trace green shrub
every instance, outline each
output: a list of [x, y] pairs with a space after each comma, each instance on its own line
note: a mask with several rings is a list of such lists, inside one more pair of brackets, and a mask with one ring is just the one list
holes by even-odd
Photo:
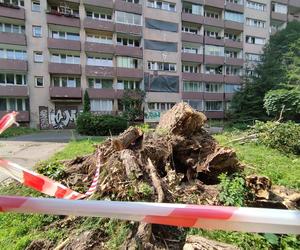
[[270, 121], [266, 122], [257, 121], [252, 128], [252, 132], [257, 133], [259, 142], [265, 145], [279, 150], [285, 153], [292, 153], [298, 155], [300, 154], [300, 124], [294, 123], [296, 122], [289, 121], [285, 123], [273, 122]]
[[65, 173], [63, 164], [55, 161], [52, 162], [42, 162], [37, 169], [37, 170], [39, 173], [49, 177], [50, 178], [58, 181], [65, 177]]
[[222, 204], [232, 206], [243, 206], [244, 204], [245, 197], [247, 194], [247, 189], [245, 185], [245, 181], [244, 178], [238, 175], [234, 175], [230, 177], [223, 173], [219, 176], [220, 182], [220, 186], [221, 190], [219, 196], [219, 200]]
[[127, 122], [124, 118], [117, 116], [105, 115], [97, 116], [99, 115], [94, 115], [90, 113], [81, 113], [78, 117], [76, 123], [76, 128], [78, 132], [79, 133], [84, 135], [99, 136], [103, 136], [116, 135], [124, 131], [127, 127]]

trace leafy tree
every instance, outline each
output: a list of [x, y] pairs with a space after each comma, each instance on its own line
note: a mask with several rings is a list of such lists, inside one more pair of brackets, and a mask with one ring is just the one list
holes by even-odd
[[145, 92], [141, 90], [137, 89], [133, 90], [127, 89], [126, 91], [125, 89], [123, 96], [121, 100], [121, 104], [123, 105], [124, 109], [123, 115], [129, 122], [133, 122], [143, 116], [143, 108], [142, 108], [145, 97]]
[[236, 120], [259, 119], [265, 120], [269, 118], [264, 108], [264, 98], [268, 91], [283, 88], [288, 88], [288, 85], [299, 84], [299, 50], [300, 28], [300, 23], [296, 21], [288, 23], [286, 29], [282, 30], [271, 36], [269, 42], [265, 47], [261, 58], [262, 60], [260, 64], [258, 64], [254, 71], [256, 73], [249, 79], [245, 79], [245, 84], [241, 90], [233, 98], [231, 108], [231, 117]]
[[88, 94], [87, 90], [85, 90], [83, 104], [83, 112], [86, 113], [90, 112], [91, 109], [90, 102], [89, 94]]

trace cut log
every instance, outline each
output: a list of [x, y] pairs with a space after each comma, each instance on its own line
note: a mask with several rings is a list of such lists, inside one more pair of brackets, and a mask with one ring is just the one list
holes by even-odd
[[255, 196], [256, 198], [260, 199], [264, 199], [268, 200], [269, 199], [270, 191], [272, 184], [269, 178], [265, 176], [250, 175], [252, 176], [246, 176], [246, 185], [251, 191]]
[[162, 116], [158, 125], [156, 131], [164, 131], [169, 132], [175, 135], [184, 135], [189, 136], [201, 130], [204, 124], [207, 119], [204, 114], [195, 110], [190, 106], [186, 103], [182, 102], [177, 104], [170, 110]]
[[240, 249], [238, 247], [223, 243], [211, 240], [209, 240], [203, 237], [197, 236], [188, 236], [186, 240], [186, 244], [184, 245], [183, 250], [227, 250], [236, 250]]
[[127, 177], [130, 178], [134, 175], [136, 179], [142, 176], [143, 174], [138, 163], [133, 151], [128, 149], [124, 149], [126, 150], [122, 150], [120, 154], [120, 158], [125, 167]]
[[112, 144], [114, 149], [118, 151], [122, 151], [120, 150], [126, 149], [139, 138], [143, 135], [143, 131], [142, 133], [141, 129], [134, 127], [130, 127], [116, 138], [112, 140]]

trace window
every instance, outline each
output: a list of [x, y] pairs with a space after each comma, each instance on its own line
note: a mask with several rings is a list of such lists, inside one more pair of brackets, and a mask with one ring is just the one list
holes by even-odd
[[203, 91], [202, 84], [201, 82], [188, 81], [184, 81], [183, 84], [183, 91], [186, 92], [201, 92]]
[[182, 72], [187, 73], [199, 73], [200, 71], [199, 66], [195, 65], [182, 65]]
[[112, 89], [113, 87], [113, 80], [109, 79], [92, 78], [90, 78], [89, 77], [88, 82], [90, 88], [101, 89]]
[[212, 66], [206, 65], [205, 68], [205, 74], [214, 74], [212, 75], [219, 74], [223, 74], [223, 67], [221, 66]]
[[188, 103], [191, 107], [198, 111], [202, 111], [203, 109], [203, 101], [201, 100], [184, 100], [184, 102]]
[[231, 3], [243, 5], [243, 0], [226, 0], [227, 3]]
[[112, 58], [102, 57], [98, 57], [88, 56], [87, 61], [87, 65], [95, 66], [112, 67], [113, 67], [113, 60]]
[[40, 26], [32, 26], [33, 36], [34, 37], [42, 37], [42, 27]]
[[22, 60], [27, 60], [27, 56], [26, 51], [17, 50], [9, 49], [1, 49], [0, 47], [0, 58], [5, 59]]
[[218, 46], [209, 45], [205, 45], [205, 55], [218, 56], [224, 56], [224, 47]]
[[0, 2], [7, 3], [5, 4], [10, 4], [15, 6], [24, 7], [24, 0], [0, 0]]
[[232, 66], [226, 66], [226, 75], [230, 75], [239, 76], [241, 75], [241, 69], [240, 67]]
[[218, 32], [214, 31], [206, 30], [204, 31], [205, 35], [206, 36], [218, 39], [221, 39], [221, 37], [220, 37]]
[[0, 73], [0, 86], [1, 84], [20, 85], [25, 85], [27, 84], [26, 79], [26, 75], [21, 74], [7, 73]]
[[252, 1], [247, 1], [246, 3], [246, 7], [260, 11], [265, 11], [266, 7], [266, 5], [264, 4]]
[[24, 98], [5, 98], [1, 97], [0, 100], [0, 111], [28, 111], [29, 109], [29, 100]]
[[117, 37], [117, 45], [121, 45], [131, 47], [139, 47], [140, 45], [140, 41], [138, 40], [127, 38]]
[[220, 19], [221, 13], [220, 14], [216, 12], [209, 11], [205, 11], [205, 13], [204, 13], [206, 17], [217, 19]]
[[141, 15], [139, 15], [131, 13], [117, 11], [115, 12], [116, 16], [116, 22], [118, 23], [122, 23], [126, 24], [135, 25], [141, 26], [142, 24], [142, 20]]
[[130, 89], [132, 90], [136, 89], [140, 89], [140, 82], [136, 81], [128, 80], [119, 80], [118, 78], [117, 85], [117, 89]]
[[227, 39], [235, 41], [240, 41], [240, 39], [238, 39], [236, 34], [231, 33], [227, 33], [225, 31], [224, 35], [224, 38]]
[[225, 20], [233, 21], [237, 22], [242, 23], [244, 22], [244, 18], [243, 14], [237, 12], [225, 11]]
[[103, 12], [101, 13], [99, 12], [87, 11], [86, 14], [88, 18], [96, 19], [101, 20], [112, 20], [112, 13], [107, 13]]
[[285, 5], [277, 3], [272, 3], [272, 11], [277, 13], [286, 14], [288, 13], [288, 10], [287, 5]]
[[86, 40], [89, 42], [99, 43], [104, 44], [113, 44], [113, 40], [112, 35], [101, 34], [97, 35], [91, 34], [87, 34], [87, 36]]
[[167, 71], [175, 72], [176, 70], [176, 63], [172, 63], [156, 62], [148, 62], [148, 69], [150, 70]]
[[79, 33], [66, 32], [62, 31], [52, 31], [51, 34], [52, 38], [57, 39], [71, 40], [78, 41], [80, 40], [80, 37]]
[[40, 12], [41, 8], [40, 10], [40, 1], [34, 1], [30, 2], [32, 3], [32, 11], [35, 12]]
[[43, 62], [43, 55], [41, 51], [35, 51], [34, 54], [34, 62]]
[[175, 3], [171, 3], [163, 1], [155, 0], [148, 0], [147, 3], [147, 7], [159, 9], [168, 11], [172, 12], [176, 12]]
[[154, 110], [165, 111], [171, 109], [175, 104], [176, 103], [172, 103], [158, 102], [151, 102], [147, 104], [149, 110]]
[[223, 84], [215, 83], [205, 83], [205, 92], [216, 93], [223, 93]]
[[79, 77], [67, 76], [55, 76], [52, 78], [52, 82], [53, 86], [58, 87], [80, 87], [81, 84], [80, 79]]
[[122, 0], [125, 2], [137, 4], [139, 4], [139, 0]]
[[139, 60], [134, 58], [128, 57], [117, 57], [117, 67], [130, 68], [139, 68]]
[[193, 34], [198, 35], [196, 34], [200, 33], [199, 28], [195, 27], [182, 25], [182, 32]]
[[241, 85], [237, 84], [225, 84], [225, 93], [234, 93], [240, 90], [241, 89]]
[[261, 28], [265, 28], [265, 23], [267, 22], [260, 20], [248, 18], [246, 18], [246, 24], [253, 27]]
[[113, 100], [106, 100], [96, 99], [92, 99], [91, 102], [91, 111], [94, 112], [100, 111], [104, 111], [108, 112], [113, 111]]
[[196, 15], [200, 15], [203, 16], [203, 7], [202, 5], [194, 4], [185, 2], [183, 3], [182, 12]]
[[261, 61], [261, 56], [260, 54], [246, 53], [246, 58], [248, 61], [252, 61], [259, 62]]
[[43, 76], [35, 76], [35, 86], [38, 87], [44, 87], [44, 80]]
[[80, 64], [80, 56], [78, 55], [73, 55], [57, 54], [51, 54], [51, 62], [56, 63], [73, 64]]
[[257, 37], [251, 36], [246, 36], [246, 43], [252, 44], [263, 45], [265, 44], [265, 40], [266, 39]]
[[25, 26], [21, 25], [10, 24], [6, 23], [0, 23], [0, 32], [7, 32], [11, 33], [24, 34], [25, 32]]
[[187, 45], [183, 44], [182, 47], [183, 45], [182, 50], [182, 52], [186, 53], [195, 54], [202, 54], [202, 52], [203, 48], [199, 47], [192, 47], [191, 45], [185, 44]]
[[205, 101], [205, 111], [222, 111], [223, 109], [223, 102], [221, 101]]
[[241, 60], [241, 54], [237, 51], [230, 50], [226, 50], [225, 53], [225, 57], [230, 58], [240, 58]]

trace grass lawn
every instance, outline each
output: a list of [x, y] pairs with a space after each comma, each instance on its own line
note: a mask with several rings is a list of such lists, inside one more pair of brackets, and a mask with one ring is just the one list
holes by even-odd
[[0, 133], [0, 138], [6, 138], [18, 136], [28, 134], [35, 133], [39, 131], [39, 130], [33, 128], [21, 127], [12, 127], [5, 130], [6, 131], [1, 134]]

